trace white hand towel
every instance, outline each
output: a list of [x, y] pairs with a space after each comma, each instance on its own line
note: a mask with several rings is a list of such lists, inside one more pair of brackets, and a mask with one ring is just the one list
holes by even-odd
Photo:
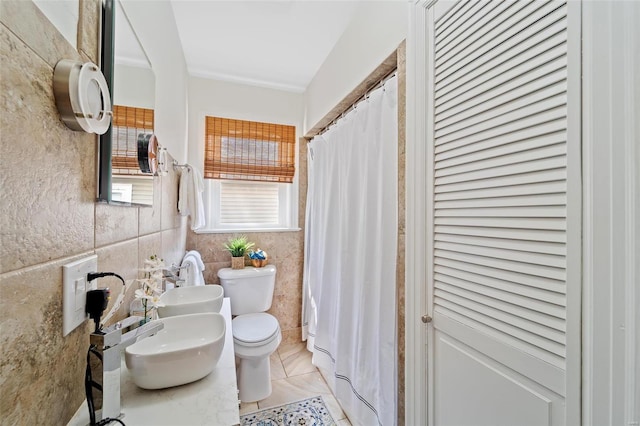
[[201, 174], [198, 169], [189, 166], [183, 170], [180, 179], [178, 209], [181, 216], [191, 216], [191, 229], [196, 230], [205, 226], [205, 215], [202, 194], [204, 190], [204, 182]]
[[203, 274], [205, 267], [204, 263], [202, 261], [200, 253], [197, 251], [193, 250], [186, 253], [184, 259], [194, 259], [196, 267], [194, 272], [195, 276], [194, 281], [196, 285], [205, 285]]
[[188, 168], [184, 168], [182, 172], [180, 178], [179, 186], [179, 190], [178, 211], [181, 216], [188, 216], [190, 213], [188, 206], [188, 181], [187, 176]]
[[203, 272], [206, 268], [205, 265], [202, 260], [201, 254], [196, 250], [190, 250], [185, 254], [185, 258], [187, 256], [194, 256], [198, 262], [198, 265]]
[[192, 256], [185, 256], [181, 264], [181, 267], [187, 267], [185, 269], [181, 269], [180, 274], [180, 278], [185, 280], [185, 285], [188, 286], [205, 285], [203, 276], [202, 271], [199, 267], [196, 257], [191, 255]]
[[205, 227], [205, 215], [203, 199], [204, 183], [203, 178], [199, 170], [195, 168], [190, 168], [191, 172], [190, 186], [191, 192], [190, 190], [191, 195], [189, 199], [189, 207], [191, 211], [191, 229], [196, 230]]

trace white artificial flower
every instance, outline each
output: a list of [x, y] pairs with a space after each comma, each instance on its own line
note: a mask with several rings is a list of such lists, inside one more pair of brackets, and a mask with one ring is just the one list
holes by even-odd
[[150, 297], [150, 296], [146, 294], [146, 292], [142, 289], [137, 289], [134, 294], [136, 299], [149, 299]]
[[157, 295], [161, 294], [161, 284], [157, 281], [150, 281], [150, 282], [146, 284], [146, 294], [151, 295]]
[[151, 307], [154, 308], [158, 307], [159, 306], [163, 306], [165, 305], [161, 302], [160, 301], [160, 296], [156, 294], [155, 294], [151, 296], [148, 296], [148, 303], [150, 303]]

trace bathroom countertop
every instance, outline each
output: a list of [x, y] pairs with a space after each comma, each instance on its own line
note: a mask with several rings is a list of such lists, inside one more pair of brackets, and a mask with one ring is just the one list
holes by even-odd
[[[229, 426], [239, 424], [239, 413], [237, 387], [229, 298], [225, 298], [221, 311], [226, 320], [226, 332], [224, 348], [220, 359], [211, 374], [201, 380], [181, 386], [159, 390], [146, 390], [136, 387], [122, 357], [121, 374], [121, 410], [124, 415], [121, 419], [127, 426], [153, 426], [158, 425], [177, 426], [204, 425]], [[85, 400], [68, 425], [73, 426], [83, 426], [89, 424], [88, 411]], [[118, 425], [115, 421], [109, 425]]]

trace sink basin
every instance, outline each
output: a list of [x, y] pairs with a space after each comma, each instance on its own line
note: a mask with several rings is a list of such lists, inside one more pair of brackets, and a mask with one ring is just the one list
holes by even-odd
[[159, 306], [157, 309], [159, 317], [162, 318], [179, 315], [213, 312], [219, 312], [222, 305], [224, 293], [222, 286], [218, 285], [205, 285], [203, 286], [193, 286], [170, 289], [160, 296], [160, 302], [165, 306]]
[[126, 365], [132, 376], [134, 382], [138, 387], [146, 389], [161, 389], [181, 385], [202, 379], [212, 371], [220, 358], [225, 342], [226, 323], [223, 315], [219, 313], [200, 313], [187, 315], [176, 316], [155, 320], [164, 323], [164, 328], [155, 335], [136, 342], [125, 349], [125, 359]]

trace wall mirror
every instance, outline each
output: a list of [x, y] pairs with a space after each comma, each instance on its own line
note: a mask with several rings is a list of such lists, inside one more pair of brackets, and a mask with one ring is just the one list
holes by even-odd
[[121, 205], [144, 205], [149, 206], [153, 204], [153, 182], [155, 169], [151, 170], [145, 161], [142, 165], [139, 160], [139, 152], [141, 148], [147, 149], [155, 139], [150, 137], [154, 130], [155, 78], [149, 59], [119, 0], [104, 0], [102, 24], [103, 34], [101, 58], [102, 70], [109, 85], [112, 98], [114, 116], [109, 130], [100, 137], [99, 161], [100, 165], [98, 196], [98, 200]]

